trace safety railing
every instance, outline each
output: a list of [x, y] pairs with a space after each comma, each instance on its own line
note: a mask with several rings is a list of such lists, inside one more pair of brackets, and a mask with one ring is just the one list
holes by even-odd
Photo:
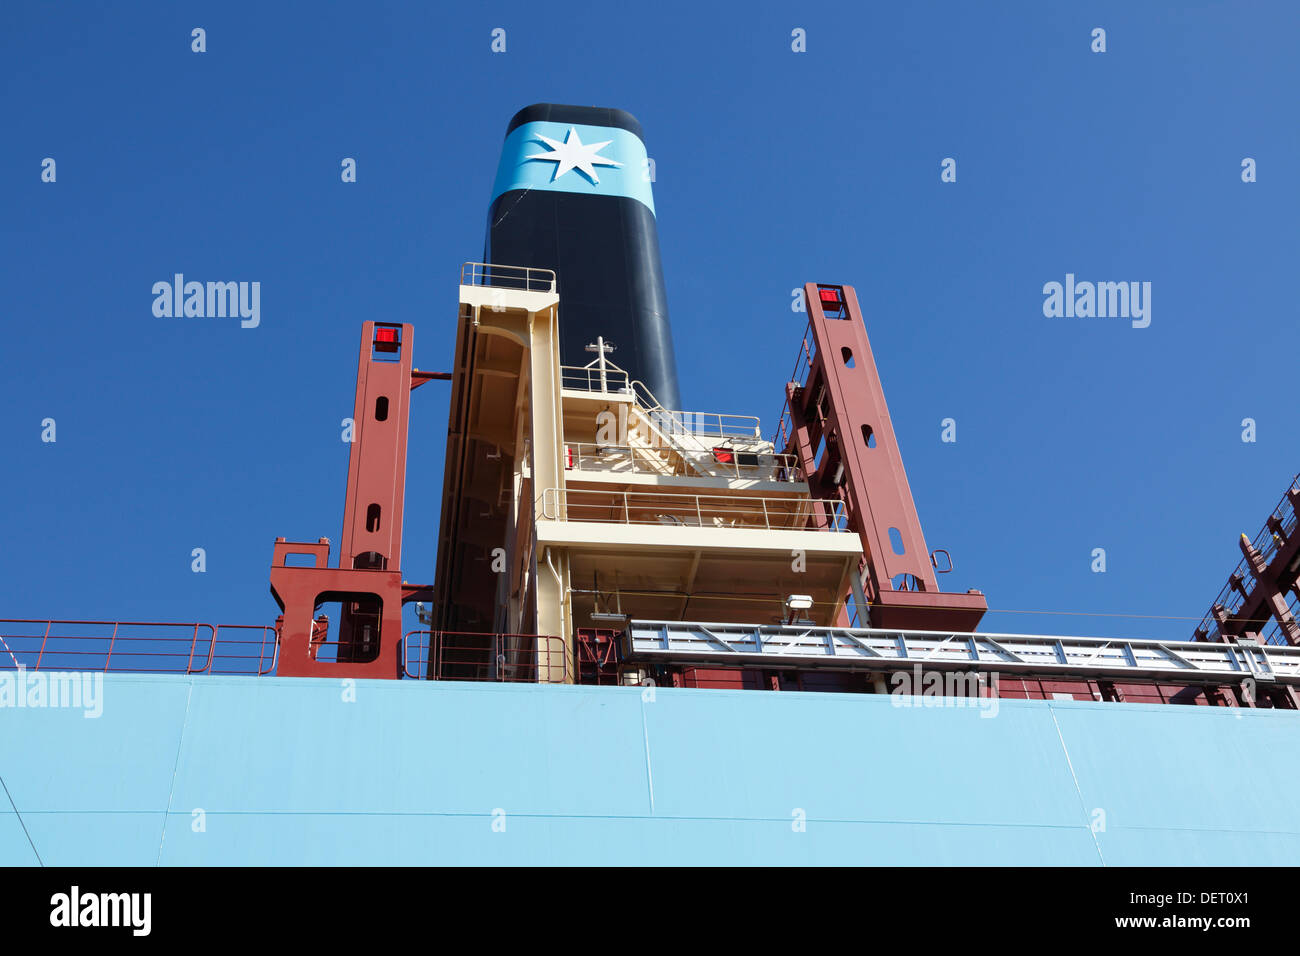
[[[1281, 625], [1275, 616], [1270, 616], [1268, 623], [1262, 630], [1260, 634], [1260, 642], [1275, 646], [1291, 646]], [[1284, 599], [1287, 603], [1288, 609], [1293, 619], [1300, 620], [1300, 600], [1291, 592]]]
[[[805, 328], [793, 371], [787, 381], [801, 387], [805, 385], [816, 355], [816, 347], [810, 323]], [[772, 442], [774, 449], [782, 450], [788, 447], [792, 431], [792, 418], [788, 394], [784, 401]]]
[[422, 630], [407, 632], [403, 639], [403, 675], [410, 679], [533, 683], [540, 682], [563, 682], [571, 672], [568, 647], [561, 637], [526, 634], [492, 634]]
[[[1229, 618], [1239, 610], [1244, 599], [1241, 593], [1233, 587], [1231, 576], [1229, 582], [1225, 584], [1212, 603], [1211, 610], [1206, 613], [1196, 631], [1197, 638], [1204, 632], [1206, 640], [1217, 642], [1221, 639], [1218, 622], [1214, 615], [1213, 607], [1222, 607]], [[1242, 574], [1243, 586], [1248, 592], [1254, 581], [1253, 574], [1249, 570], [1249, 565], [1244, 561], [1234, 570], [1234, 574]]]
[[562, 388], [583, 391], [589, 391], [607, 394], [620, 394], [625, 395], [631, 392], [630, 381], [627, 372], [610, 364], [604, 369], [594, 366], [561, 366], [561, 378]]
[[666, 409], [643, 382], [633, 379], [631, 386], [639, 404], [658, 428], [666, 434], [674, 436], [690, 435], [717, 438], [760, 439], [762, 434], [759, 417], [706, 412], [695, 412]]
[[797, 482], [802, 480], [796, 456], [749, 452], [730, 448], [719, 448], [708, 451], [674, 449], [678, 461], [666, 458], [653, 449], [629, 446], [602, 445], [595, 443], [568, 443], [566, 447], [565, 467], [574, 471], [613, 474], [636, 474], [749, 478], [768, 481]]
[[638, 405], [655, 427], [668, 436], [695, 436], [711, 438], [761, 439], [761, 423], [758, 417], [709, 412], [696, 412], [666, 409], [641, 380], [630, 379], [626, 371], [607, 361], [603, 369], [596, 363], [586, 366], [561, 366], [562, 387], [567, 389], [625, 396], [630, 392]]
[[718, 495], [700, 495], [548, 488], [542, 492], [542, 518], [580, 522], [688, 527], [845, 532], [850, 531], [843, 502], [837, 499], [819, 499]]
[[261, 675], [273, 673], [276, 660], [276, 642], [274, 626], [246, 625], [213, 625], [198, 623], [83, 621], [20, 619], [0, 619], [0, 670], [55, 671], [86, 671], [187, 674], [238, 674]]
[[[0, 619], [0, 672], [93, 672], [166, 674], [266, 676], [274, 674], [277, 661], [276, 631], [273, 625], [211, 625], [202, 623], [79, 621], [44, 619]], [[551, 636], [412, 631], [403, 638], [403, 677], [419, 679], [525, 682], [561, 682], [571, 673], [569, 651], [563, 639]], [[319, 647], [332, 642], [318, 641]]]
[[461, 268], [460, 285], [493, 287], [529, 291], [556, 292], [556, 274], [553, 270], [529, 267], [473, 262], [465, 262]]
[[684, 665], [731, 664], [782, 667], [826, 667], [881, 672], [895, 671], [914, 664], [932, 668], [974, 670], [1020, 676], [1074, 679], [1151, 679], [1210, 684], [1248, 680], [1300, 685], [1300, 648], [1265, 648], [1255, 644], [1224, 644], [1209, 646], [1182, 641], [959, 632], [679, 621], [646, 621], [634, 619], [626, 624], [627, 660]]
[[[1270, 517], [1280, 524], [1282, 538], [1289, 538], [1297, 526], [1297, 514], [1291, 500], [1291, 492], [1300, 493], [1300, 475], [1296, 475], [1288, 491], [1283, 494]], [[1280, 545], [1279, 538], [1266, 521], [1266, 523], [1251, 543], [1260, 553], [1265, 563], [1269, 564]]]
[[[1211, 610], [1206, 613], [1194, 634], [1198, 639], [1216, 641], [1220, 640], [1220, 632], [1213, 608], [1220, 605], [1229, 617], [1237, 613], [1245, 600], [1242, 590], [1248, 593], [1253, 589], [1257, 581], [1254, 569], [1250, 561], [1243, 556], [1212, 603]], [[1289, 539], [1296, 531], [1299, 520], [1290, 493], [1300, 493], [1300, 474], [1297, 474], [1271, 514], [1281, 527], [1283, 537]], [[1250, 543], [1260, 554], [1265, 565], [1271, 562], [1279, 547], [1279, 540], [1267, 521]], [[1278, 631], [1277, 620], [1270, 618], [1270, 634]], [[1240, 579], [1241, 590], [1234, 586], [1233, 581]]]

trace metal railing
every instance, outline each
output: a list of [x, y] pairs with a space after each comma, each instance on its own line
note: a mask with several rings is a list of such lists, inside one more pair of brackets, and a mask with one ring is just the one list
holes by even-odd
[[[1291, 646], [1283, 629], [1276, 616], [1270, 615], [1269, 621], [1261, 630], [1259, 639], [1264, 644], [1276, 646]], [[1295, 620], [1300, 620], [1300, 600], [1292, 592], [1283, 597], [1292, 616]]]
[[562, 637], [525, 634], [492, 634], [422, 630], [406, 632], [403, 638], [403, 674], [410, 679], [513, 682], [563, 682], [571, 672], [568, 648]]
[[576, 471], [616, 474], [624, 473], [683, 476], [688, 474], [686, 464], [690, 465], [695, 475], [744, 478], [785, 482], [798, 482], [802, 480], [796, 456], [748, 452], [726, 448], [730, 462], [721, 460], [713, 451], [697, 451], [686, 449], [674, 449], [674, 453], [681, 457], [681, 462], [670, 461], [651, 449], [629, 446], [602, 445], [594, 443], [568, 443], [566, 447], [566, 467]]
[[[0, 672], [97, 672], [163, 674], [268, 676], [275, 673], [277, 661], [276, 628], [272, 625], [211, 625], [202, 623], [79, 621], [44, 619], [0, 619]], [[503, 681], [511, 682], [564, 681], [571, 672], [569, 652], [563, 639], [550, 636], [419, 631], [406, 633], [402, 644], [403, 677], [417, 679]]]
[[673, 410], [657, 407], [645, 410], [648, 419], [658, 430], [674, 439], [681, 437], [694, 437], [712, 440], [740, 440], [768, 444], [761, 439], [760, 422], [759, 417], [707, 412], [696, 412]]
[[732, 529], [801, 530], [849, 532], [843, 501], [836, 499], [787, 498], [721, 495], [689, 495], [652, 492], [630, 492], [587, 490], [565, 490], [549, 488], [542, 491], [542, 518], [580, 522]]
[[[793, 371], [787, 381], [801, 387], [805, 385], [816, 355], [816, 346], [810, 322], [805, 328]], [[784, 400], [772, 442], [774, 449], [783, 451], [788, 445], [792, 431], [792, 419], [788, 394]]]
[[266, 675], [274, 672], [277, 646], [274, 626], [155, 622], [72, 621], [25, 619], [0, 619], [0, 670], [133, 672], [141, 673]]
[[[1298, 517], [1290, 498], [1290, 492], [1300, 492], [1300, 474], [1297, 474], [1287, 492], [1284, 492], [1278, 504], [1270, 516], [1278, 521], [1282, 529], [1281, 533], [1284, 538], [1289, 538], [1297, 526]], [[1278, 542], [1267, 521], [1252, 543], [1263, 557], [1265, 564], [1269, 563], [1278, 548]]]
[[[1203, 639], [1215, 642], [1220, 639], [1219, 625], [1213, 614], [1214, 606], [1222, 606], [1230, 618], [1240, 610], [1245, 599], [1242, 593], [1232, 585], [1234, 578], [1240, 578], [1242, 590], [1249, 593], [1256, 584], [1256, 576], [1251, 563], [1244, 555], [1229, 576], [1228, 580], [1218, 594], [1196, 630], [1197, 638], [1202, 632], [1207, 636]], [[1300, 520], [1291, 502], [1289, 493], [1293, 491], [1300, 492], [1300, 474], [1297, 475], [1270, 515], [1280, 523], [1283, 535], [1288, 538], [1295, 533]], [[1278, 548], [1274, 533], [1266, 522], [1251, 543], [1260, 554], [1266, 566], [1271, 561]], [[1277, 621], [1271, 617], [1263, 626], [1271, 627], [1270, 634], [1278, 632]], [[1285, 644], [1285, 639], [1278, 633], [1277, 637]]]
[[717, 438], [761, 439], [760, 419], [756, 417], [708, 412], [694, 412], [666, 409], [643, 382], [633, 379], [631, 386], [638, 403], [659, 430], [671, 436], [690, 435]]
[[595, 366], [561, 366], [561, 378], [562, 388], [583, 391], [591, 391], [606, 394], [618, 394], [625, 395], [632, 392], [628, 373], [610, 363], [604, 370]]
[[460, 285], [484, 286], [529, 291], [556, 292], [556, 274], [553, 270], [537, 268], [473, 262], [465, 262], [461, 268]]
[[761, 425], [759, 417], [707, 412], [696, 412], [666, 409], [643, 382], [629, 378], [628, 373], [611, 362], [607, 362], [603, 371], [596, 363], [586, 366], [561, 366], [562, 387], [568, 389], [618, 395], [632, 394], [641, 410], [654, 426], [667, 436], [695, 436], [711, 438], [761, 439]]
[[1216, 684], [1247, 679], [1300, 685], [1300, 648], [1268, 648], [1252, 643], [1207, 645], [1193, 642], [1035, 635], [802, 626], [631, 620], [627, 625], [628, 660], [662, 660], [676, 664], [707, 663], [748, 663], [771, 667], [827, 667], [884, 672], [915, 664], [930, 668], [994, 671], [1009, 675], [1099, 679], [1149, 678]]

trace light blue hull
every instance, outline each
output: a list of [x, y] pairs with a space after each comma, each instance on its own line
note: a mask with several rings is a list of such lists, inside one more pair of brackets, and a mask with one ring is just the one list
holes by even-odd
[[[904, 707], [885, 696], [777, 692], [659, 689], [647, 700], [640, 689], [359, 680], [350, 704], [339, 680], [108, 675], [103, 682], [103, 716], [87, 720], [79, 709], [0, 708], [0, 771], [45, 865], [338, 864], [843, 864], [1290, 865], [1300, 858], [1300, 715], [1293, 712], [1104, 703], [1000, 701], [997, 714], [956, 706]], [[36, 857], [15, 813], [0, 793], [0, 864], [35, 864]]]

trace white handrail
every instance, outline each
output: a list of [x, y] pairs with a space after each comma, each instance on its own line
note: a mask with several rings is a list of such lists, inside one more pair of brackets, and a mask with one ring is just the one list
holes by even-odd
[[[584, 523], [629, 524], [779, 530], [799, 530], [850, 533], [843, 501], [839, 499], [817, 499], [750, 496], [676, 494], [664, 492], [601, 491], [589, 489], [550, 489], [543, 490], [543, 517], [554, 519], [556, 514], [563, 512], [564, 520]], [[821, 527], [809, 524], [818, 511], [823, 519]]]
[[[734, 451], [731, 462], [720, 461], [712, 450], [672, 449], [686, 464], [705, 477], [728, 476], [785, 482], [798, 482], [802, 480], [799, 473], [797, 456], [764, 452]], [[576, 471], [618, 473], [664, 474], [674, 470], [670, 461], [643, 447], [583, 442], [568, 442], [566, 446], [566, 467]], [[741, 462], [742, 457], [753, 461]]]
[[549, 269], [477, 262], [467, 262], [462, 265], [460, 281], [460, 285], [479, 286], [492, 286], [529, 291], [556, 292], [556, 273]]

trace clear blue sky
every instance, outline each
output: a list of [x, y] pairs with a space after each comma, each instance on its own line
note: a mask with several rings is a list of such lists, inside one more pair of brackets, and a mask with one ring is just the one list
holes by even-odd
[[[791, 290], [807, 280], [857, 286], [928, 543], [954, 553], [950, 589], [983, 588], [993, 608], [1161, 615], [1155, 620], [989, 614], [987, 629], [1186, 637], [1237, 561], [1236, 535], [1255, 532], [1300, 464], [1295, 392], [1300, 60], [1300, 5], [1289, 3], [746, 4], [724, 13], [704, 4], [520, 4], [8, 3], [0, 11], [4, 130], [0, 161], [0, 247], [6, 359], [0, 381], [0, 616], [268, 623], [277, 613], [266, 584], [273, 538], [338, 540], [348, 459], [339, 424], [351, 411], [360, 324], [366, 319], [415, 322], [417, 366], [445, 370], [453, 344], [458, 265], [481, 255], [488, 198], [506, 122], [520, 106], [543, 101], [622, 107], [640, 118], [657, 171], [656, 204], [684, 401], [688, 409], [759, 414], [772, 426], [803, 320], [790, 311]], [[433, 580], [448, 388], [435, 382], [414, 393], [404, 560], [409, 580]], [[179, 271], [194, 279], [261, 282], [261, 327], [224, 320], [154, 318], [151, 285]], [[1042, 286], [1071, 272], [1081, 280], [1152, 282], [1152, 321], [1044, 318]], [[340, 183], [341, 158], [357, 158], [358, 183]], [[207, 53], [191, 53], [191, 28], [207, 29]], [[957, 159], [958, 182], [939, 182], [944, 157]], [[193, 547], [207, 549], [207, 573], [190, 572]], [[1258, 161], [1258, 183], [1241, 182], [1242, 158]], [[939, 441], [943, 418], [957, 419], [957, 443]], [[1107, 53], [1090, 52], [1092, 28], [1107, 30]], [[42, 158], [57, 160], [57, 183], [40, 182]], [[507, 53], [489, 51], [494, 27], [507, 29]], [[1107, 573], [1089, 571], [1094, 547], [1107, 549]], [[57, 420], [57, 443], [41, 443], [41, 419]], [[807, 53], [790, 51], [793, 28], [807, 30]], [[1258, 442], [1241, 442], [1244, 417], [1257, 420]]]

